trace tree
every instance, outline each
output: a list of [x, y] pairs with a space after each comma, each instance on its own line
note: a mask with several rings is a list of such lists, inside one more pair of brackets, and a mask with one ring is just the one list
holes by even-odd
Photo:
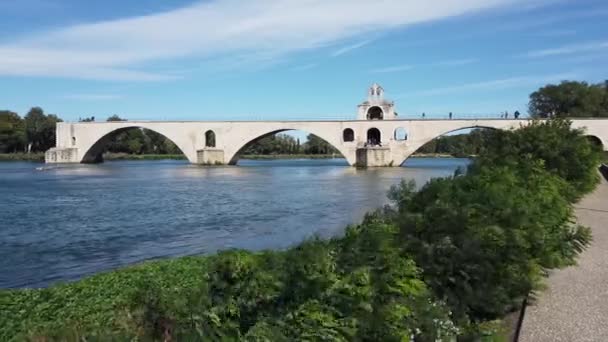
[[321, 138], [313, 134], [309, 134], [307, 137], [308, 141], [304, 145], [304, 153], [309, 154], [328, 154], [339, 153], [333, 146]]
[[560, 177], [567, 181], [570, 186], [564, 195], [574, 201], [593, 189], [599, 180], [596, 169], [600, 162], [601, 155], [599, 151], [585, 135], [584, 131], [580, 129], [571, 129], [571, 121], [558, 119], [544, 122], [534, 122], [515, 131], [489, 130], [480, 155], [472, 167], [489, 166], [499, 166], [503, 165], [516, 166], [528, 160], [540, 160], [547, 171]]
[[608, 84], [603, 84], [591, 85], [585, 82], [568, 81], [564, 81], [558, 85], [548, 85], [541, 88], [530, 95], [529, 110], [530, 115], [535, 118], [564, 117], [608, 117]]
[[115, 114], [109, 117], [108, 117], [106, 121], [109, 122], [126, 121], [128, 120], [124, 119], [123, 119], [119, 116]]
[[25, 124], [25, 130], [27, 141], [27, 148], [28, 152], [33, 151], [38, 151], [43, 152], [55, 146], [55, 135], [56, 123], [63, 121], [54, 114], [45, 115], [43, 110], [39, 107], [33, 107], [24, 118]]
[[9, 111], [0, 111], [0, 153], [10, 153], [24, 150], [26, 142], [25, 126], [24, 120], [16, 113]]

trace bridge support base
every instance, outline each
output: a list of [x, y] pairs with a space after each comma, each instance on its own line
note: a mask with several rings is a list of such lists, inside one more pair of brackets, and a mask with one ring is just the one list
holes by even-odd
[[389, 147], [367, 147], [363, 148], [358, 148], [356, 152], [356, 167], [387, 167], [394, 166], [392, 160], [391, 151]]
[[78, 148], [59, 148], [55, 147], [45, 152], [45, 162], [50, 164], [65, 163], [79, 163], [80, 161], [78, 158]]
[[207, 149], [199, 150], [197, 152], [197, 164], [206, 165], [221, 165], [225, 164], [224, 155], [224, 151], [221, 149], [205, 148]]

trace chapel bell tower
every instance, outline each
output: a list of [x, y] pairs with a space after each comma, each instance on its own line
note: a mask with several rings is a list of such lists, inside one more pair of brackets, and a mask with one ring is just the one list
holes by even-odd
[[397, 118], [394, 107], [394, 102], [384, 99], [384, 89], [375, 82], [368, 90], [368, 99], [358, 106], [358, 111], [357, 120], [392, 120]]

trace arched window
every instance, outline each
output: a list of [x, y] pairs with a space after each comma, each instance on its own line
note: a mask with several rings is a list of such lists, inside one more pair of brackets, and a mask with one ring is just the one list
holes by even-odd
[[72, 137], [72, 146], [75, 146], [76, 144], [76, 138], [74, 137]]
[[212, 130], [208, 130], [205, 134], [205, 146], [208, 147], [216, 147], [216, 139], [215, 134]]
[[367, 133], [367, 144], [373, 146], [380, 146], [381, 144], [381, 135], [380, 131], [376, 128], [370, 128]]
[[350, 142], [354, 141], [354, 132], [352, 129], [348, 128], [345, 128], [343, 132], [343, 141], [346, 142]]
[[408, 139], [407, 131], [404, 128], [400, 127], [396, 129], [395, 130], [394, 135], [394, 139], [397, 141], [404, 141]]
[[383, 120], [383, 111], [380, 107], [376, 106], [369, 108], [367, 116], [368, 120]]

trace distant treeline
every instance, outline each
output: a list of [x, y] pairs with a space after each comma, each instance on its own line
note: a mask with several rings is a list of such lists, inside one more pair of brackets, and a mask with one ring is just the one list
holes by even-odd
[[[106, 147], [105, 152], [116, 153], [139, 154], [176, 155], [182, 154], [181, 150], [170, 140], [163, 135], [148, 129], [129, 129], [117, 133]], [[108, 121], [127, 121], [114, 114], [106, 120]], [[85, 119], [81, 121], [92, 121], [89, 119]]]
[[44, 152], [55, 145], [55, 131], [56, 123], [63, 121], [54, 114], [46, 115], [40, 107], [34, 107], [22, 118], [15, 112], [4, 110], [0, 111], [0, 153], [33, 152]]
[[429, 142], [416, 151], [417, 153], [426, 154], [442, 154], [451, 155], [457, 157], [466, 157], [476, 155], [478, 155], [487, 143], [489, 135], [488, 129], [474, 129], [468, 134], [449, 135], [440, 137]]
[[318, 155], [339, 154], [339, 152], [331, 145], [324, 140], [312, 134], [308, 134], [306, 143], [301, 144], [299, 139], [295, 138], [292, 136], [284, 134], [277, 134], [275, 135], [265, 137], [254, 142], [247, 146], [241, 153], [245, 155], [282, 155], [297, 154]]

